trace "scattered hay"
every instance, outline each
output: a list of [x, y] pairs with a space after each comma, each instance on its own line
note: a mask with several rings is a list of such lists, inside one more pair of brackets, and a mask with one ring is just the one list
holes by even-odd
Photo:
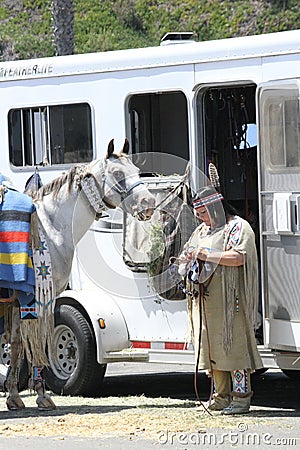
[[[235, 430], [242, 418], [225, 417], [216, 412], [211, 416], [205, 412], [194, 402], [184, 400], [165, 398], [149, 398], [142, 396], [97, 398], [66, 397], [52, 396], [58, 408], [56, 411], [46, 412], [39, 412], [35, 405], [36, 396], [30, 394], [22, 397], [27, 407], [24, 411], [20, 412], [7, 411], [3, 406], [0, 410], [0, 419], [5, 419], [5, 424], [0, 422], [0, 437], [32, 436], [57, 437], [67, 436], [96, 438], [133, 436], [153, 439], [157, 439], [160, 434], [167, 433], [171, 434], [186, 433], [204, 433], [212, 429], [230, 429]], [[242, 421], [249, 426], [269, 422], [267, 418], [260, 418], [251, 416], [243, 416]]]

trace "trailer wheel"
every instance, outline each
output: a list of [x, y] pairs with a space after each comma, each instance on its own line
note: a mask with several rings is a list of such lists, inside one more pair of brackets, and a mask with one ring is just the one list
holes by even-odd
[[298, 382], [300, 382], [300, 370], [299, 370], [281, 369], [282, 372], [292, 380]]
[[106, 370], [106, 365], [101, 365], [97, 363], [95, 338], [90, 325], [84, 316], [74, 307], [70, 305], [62, 305], [55, 310], [55, 325], [52, 349], [48, 349], [49, 367], [44, 369], [44, 377], [48, 388], [57, 394], [68, 395], [79, 395], [86, 396], [98, 393]]
[[[0, 337], [0, 386], [4, 392], [4, 385], [8, 368], [10, 364], [10, 344], [6, 342], [2, 334]], [[19, 373], [18, 388], [19, 392], [20, 392], [28, 388], [28, 382], [29, 378], [28, 365], [26, 358], [21, 361]]]
[[252, 374], [251, 372], [251, 377], [255, 378], [258, 377], [259, 377], [265, 373], [268, 369], [269, 368], [259, 368], [261, 369], [256, 369]]

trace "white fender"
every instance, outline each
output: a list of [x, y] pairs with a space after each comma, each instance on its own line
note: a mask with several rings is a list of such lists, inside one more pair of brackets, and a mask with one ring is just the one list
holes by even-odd
[[[104, 353], [111, 351], [119, 351], [129, 346], [129, 335], [124, 317], [118, 306], [112, 297], [105, 292], [99, 289], [86, 289], [82, 290], [67, 290], [61, 293], [57, 298], [57, 304], [70, 303], [70, 299], [72, 304], [75, 302], [80, 304], [84, 309], [89, 317], [92, 324], [96, 340], [97, 350], [97, 360], [99, 364], [104, 364]], [[100, 318], [104, 320], [105, 328], [101, 329], [99, 322]]]

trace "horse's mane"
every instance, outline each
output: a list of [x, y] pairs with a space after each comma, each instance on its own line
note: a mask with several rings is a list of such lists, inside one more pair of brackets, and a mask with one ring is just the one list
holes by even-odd
[[73, 186], [79, 189], [80, 187], [80, 182], [87, 173], [87, 164], [76, 164], [71, 167], [68, 172], [63, 174], [40, 188], [34, 193], [32, 195], [34, 201], [41, 201], [44, 196], [47, 195], [52, 194], [55, 199], [59, 193], [61, 188], [67, 183], [67, 191], [69, 194]]

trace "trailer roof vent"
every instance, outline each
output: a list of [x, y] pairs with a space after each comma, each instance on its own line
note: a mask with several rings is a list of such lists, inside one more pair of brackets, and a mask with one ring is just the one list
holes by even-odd
[[195, 42], [196, 34], [193, 32], [167, 32], [161, 39], [160, 45], [181, 44]]

